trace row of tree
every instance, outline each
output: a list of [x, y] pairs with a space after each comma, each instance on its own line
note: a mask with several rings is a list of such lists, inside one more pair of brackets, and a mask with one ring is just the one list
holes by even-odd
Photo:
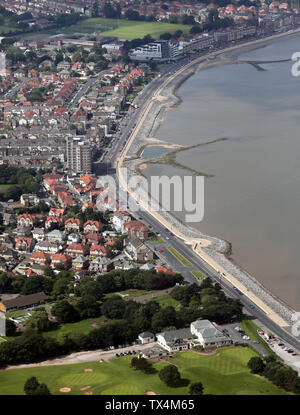
[[134, 341], [137, 337], [138, 333], [127, 321], [121, 321], [109, 322], [85, 335], [81, 333], [75, 332], [71, 334], [63, 335], [60, 341], [29, 329], [24, 331], [21, 336], [17, 337], [11, 341], [4, 342], [0, 344], [0, 367], [12, 364], [36, 362], [57, 356], [66, 355], [76, 351], [89, 350], [93, 350], [101, 348], [106, 348], [112, 345], [116, 346], [120, 344]]
[[273, 356], [269, 356], [265, 358], [265, 362], [261, 357], [253, 357], [248, 361], [248, 366], [252, 373], [261, 375], [265, 377], [277, 386], [293, 393], [300, 394], [300, 379], [297, 372], [290, 367], [284, 364], [279, 361]]

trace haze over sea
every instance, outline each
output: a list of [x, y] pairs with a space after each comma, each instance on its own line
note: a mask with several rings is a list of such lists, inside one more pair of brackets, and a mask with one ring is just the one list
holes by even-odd
[[[203, 70], [186, 81], [177, 92], [184, 102], [167, 113], [164, 122], [154, 136], [169, 142], [188, 145], [222, 137], [226, 140], [178, 153], [177, 162], [215, 176], [205, 179], [205, 216], [202, 222], [191, 225], [210, 235], [219, 237], [231, 242], [233, 246], [233, 259], [265, 285], [272, 292], [300, 312], [300, 102], [300, 79], [291, 75], [292, 61], [260, 64], [265, 71], [258, 70], [250, 64], [227, 65]], [[285, 40], [281, 40], [264, 47], [239, 56], [239, 60], [264, 61], [275, 61], [291, 58], [292, 53], [300, 50], [300, 36]], [[143, 171], [147, 175], [174, 174], [191, 174], [180, 169], [168, 166], [154, 165]], [[183, 219], [182, 213], [176, 212], [176, 216]]]

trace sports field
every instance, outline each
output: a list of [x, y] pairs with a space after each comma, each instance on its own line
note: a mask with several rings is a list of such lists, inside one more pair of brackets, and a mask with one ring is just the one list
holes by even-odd
[[[181, 374], [182, 379], [186, 379], [185, 386], [170, 388], [160, 381], [158, 374], [146, 375], [129, 367], [131, 356], [112, 359], [108, 362], [99, 362], [31, 368], [27, 369], [0, 370], [0, 395], [6, 395], [23, 394], [23, 386], [27, 379], [32, 376], [37, 377], [38, 381], [46, 383], [52, 394], [71, 395], [69, 394], [84, 395], [87, 391], [97, 395], [144, 395], [148, 390], [160, 395], [169, 394], [173, 395], [188, 394], [188, 383], [198, 381], [203, 382], [205, 394], [216, 394], [220, 395], [229, 394], [262, 394], [277, 395], [286, 393], [259, 376], [252, 375], [246, 365], [249, 359], [257, 354], [250, 349], [241, 347], [231, 347], [219, 351], [215, 354], [206, 356], [191, 352], [178, 353], [170, 362], [177, 366]], [[156, 369], [161, 369], [166, 363], [162, 362], [153, 364]], [[71, 388], [67, 393], [60, 392], [60, 388]]]
[[48, 30], [45, 32], [54, 33], [100, 33], [105, 36], [115, 36], [121, 39], [126, 39], [130, 40], [136, 38], [141, 38], [148, 34], [149, 34], [154, 38], [158, 38], [161, 34], [166, 32], [173, 33], [178, 30], [182, 30], [184, 33], [188, 33], [191, 27], [188, 25], [153, 22], [131, 21], [121, 19], [91, 18], [79, 22], [75, 25], [69, 27], [52, 30]]

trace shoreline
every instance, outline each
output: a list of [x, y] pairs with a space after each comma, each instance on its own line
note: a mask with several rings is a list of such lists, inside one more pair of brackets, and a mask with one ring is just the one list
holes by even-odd
[[[282, 327], [290, 326], [292, 320], [292, 315], [296, 311], [272, 293], [244, 269], [229, 257], [231, 244], [227, 241], [207, 235], [181, 222], [168, 212], [157, 212], [151, 211], [150, 207], [139, 197], [138, 202], [153, 216], [176, 235], [192, 246], [194, 251], [209, 265], [223, 275], [230, 282], [239, 289], [258, 306], [275, 322]], [[177, 92], [180, 86], [195, 73], [213, 66], [237, 63], [249, 63], [238, 61], [237, 57], [243, 53], [265, 46], [279, 38], [299, 36], [299, 29], [292, 32], [274, 35], [266, 39], [255, 40], [246, 44], [231, 47], [202, 56], [179, 70], [165, 81], [148, 104], [143, 116], [129, 139], [118, 164], [118, 168], [124, 164], [131, 174], [140, 173], [138, 163], [147, 164], [147, 158], [141, 159], [137, 157], [137, 149], [148, 144], [154, 144], [151, 139], [164, 119], [166, 112], [172, 109], [182, 101]], [[155, 139], [155, 146], [163, 145], [163, 141]], [[222, 59], [214, 62], [209, 61], [209, 57]], [[134, 193], [125, 185], [125, 189], [130, 193]], [[123, 177], [119, 175], [120, 183]]]

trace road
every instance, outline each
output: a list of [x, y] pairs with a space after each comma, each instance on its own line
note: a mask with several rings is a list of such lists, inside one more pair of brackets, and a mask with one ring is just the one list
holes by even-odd
[[[141, 209], [138, 215], [146, 225], [150, 226], [165, 239], [169, 237], [168, 243], [177, 250], [182, 255], [197, 269], [214, 281], [220, 283], [226, 294], [231, 297], [239, 299], [247, 311], [257, 319], [273, 333], [287, 344], [298, 351], [300, 350], [300, 344], [299, 340], [286, 330], [281, 328], [270, 319], [259, 307], [251, 308], [252, 303], [247, 297], [247, 295], [239, 295], [235, 292], [234, 287], [217, 272], [192, 251], [191, 247], [185, 244], [185, 242], [173, 235], [167, 230], [149, 213]], [[109, 153], [108, 160], [114, 166], [115, 166], [121, 151], [137, 123], [142, 116], [146, 107], [154, 94], [157, 90], [175, 71], [189, 62], [189, 59], [185, 59], [185, 62], [181, 61], [164, 67], [159, 78], [158, 76], [142, 90], [133, 102], [138, 108], [129, 110], [121, 125], [122, 129], [120, 134], [115, 139], [114, 145]], [[190, 274], [187, 282], [192, 282], [193, 278], [195, 283], [199, 285], [199, 281]], [[194, 54], [195, 58], [204, 54]]]

